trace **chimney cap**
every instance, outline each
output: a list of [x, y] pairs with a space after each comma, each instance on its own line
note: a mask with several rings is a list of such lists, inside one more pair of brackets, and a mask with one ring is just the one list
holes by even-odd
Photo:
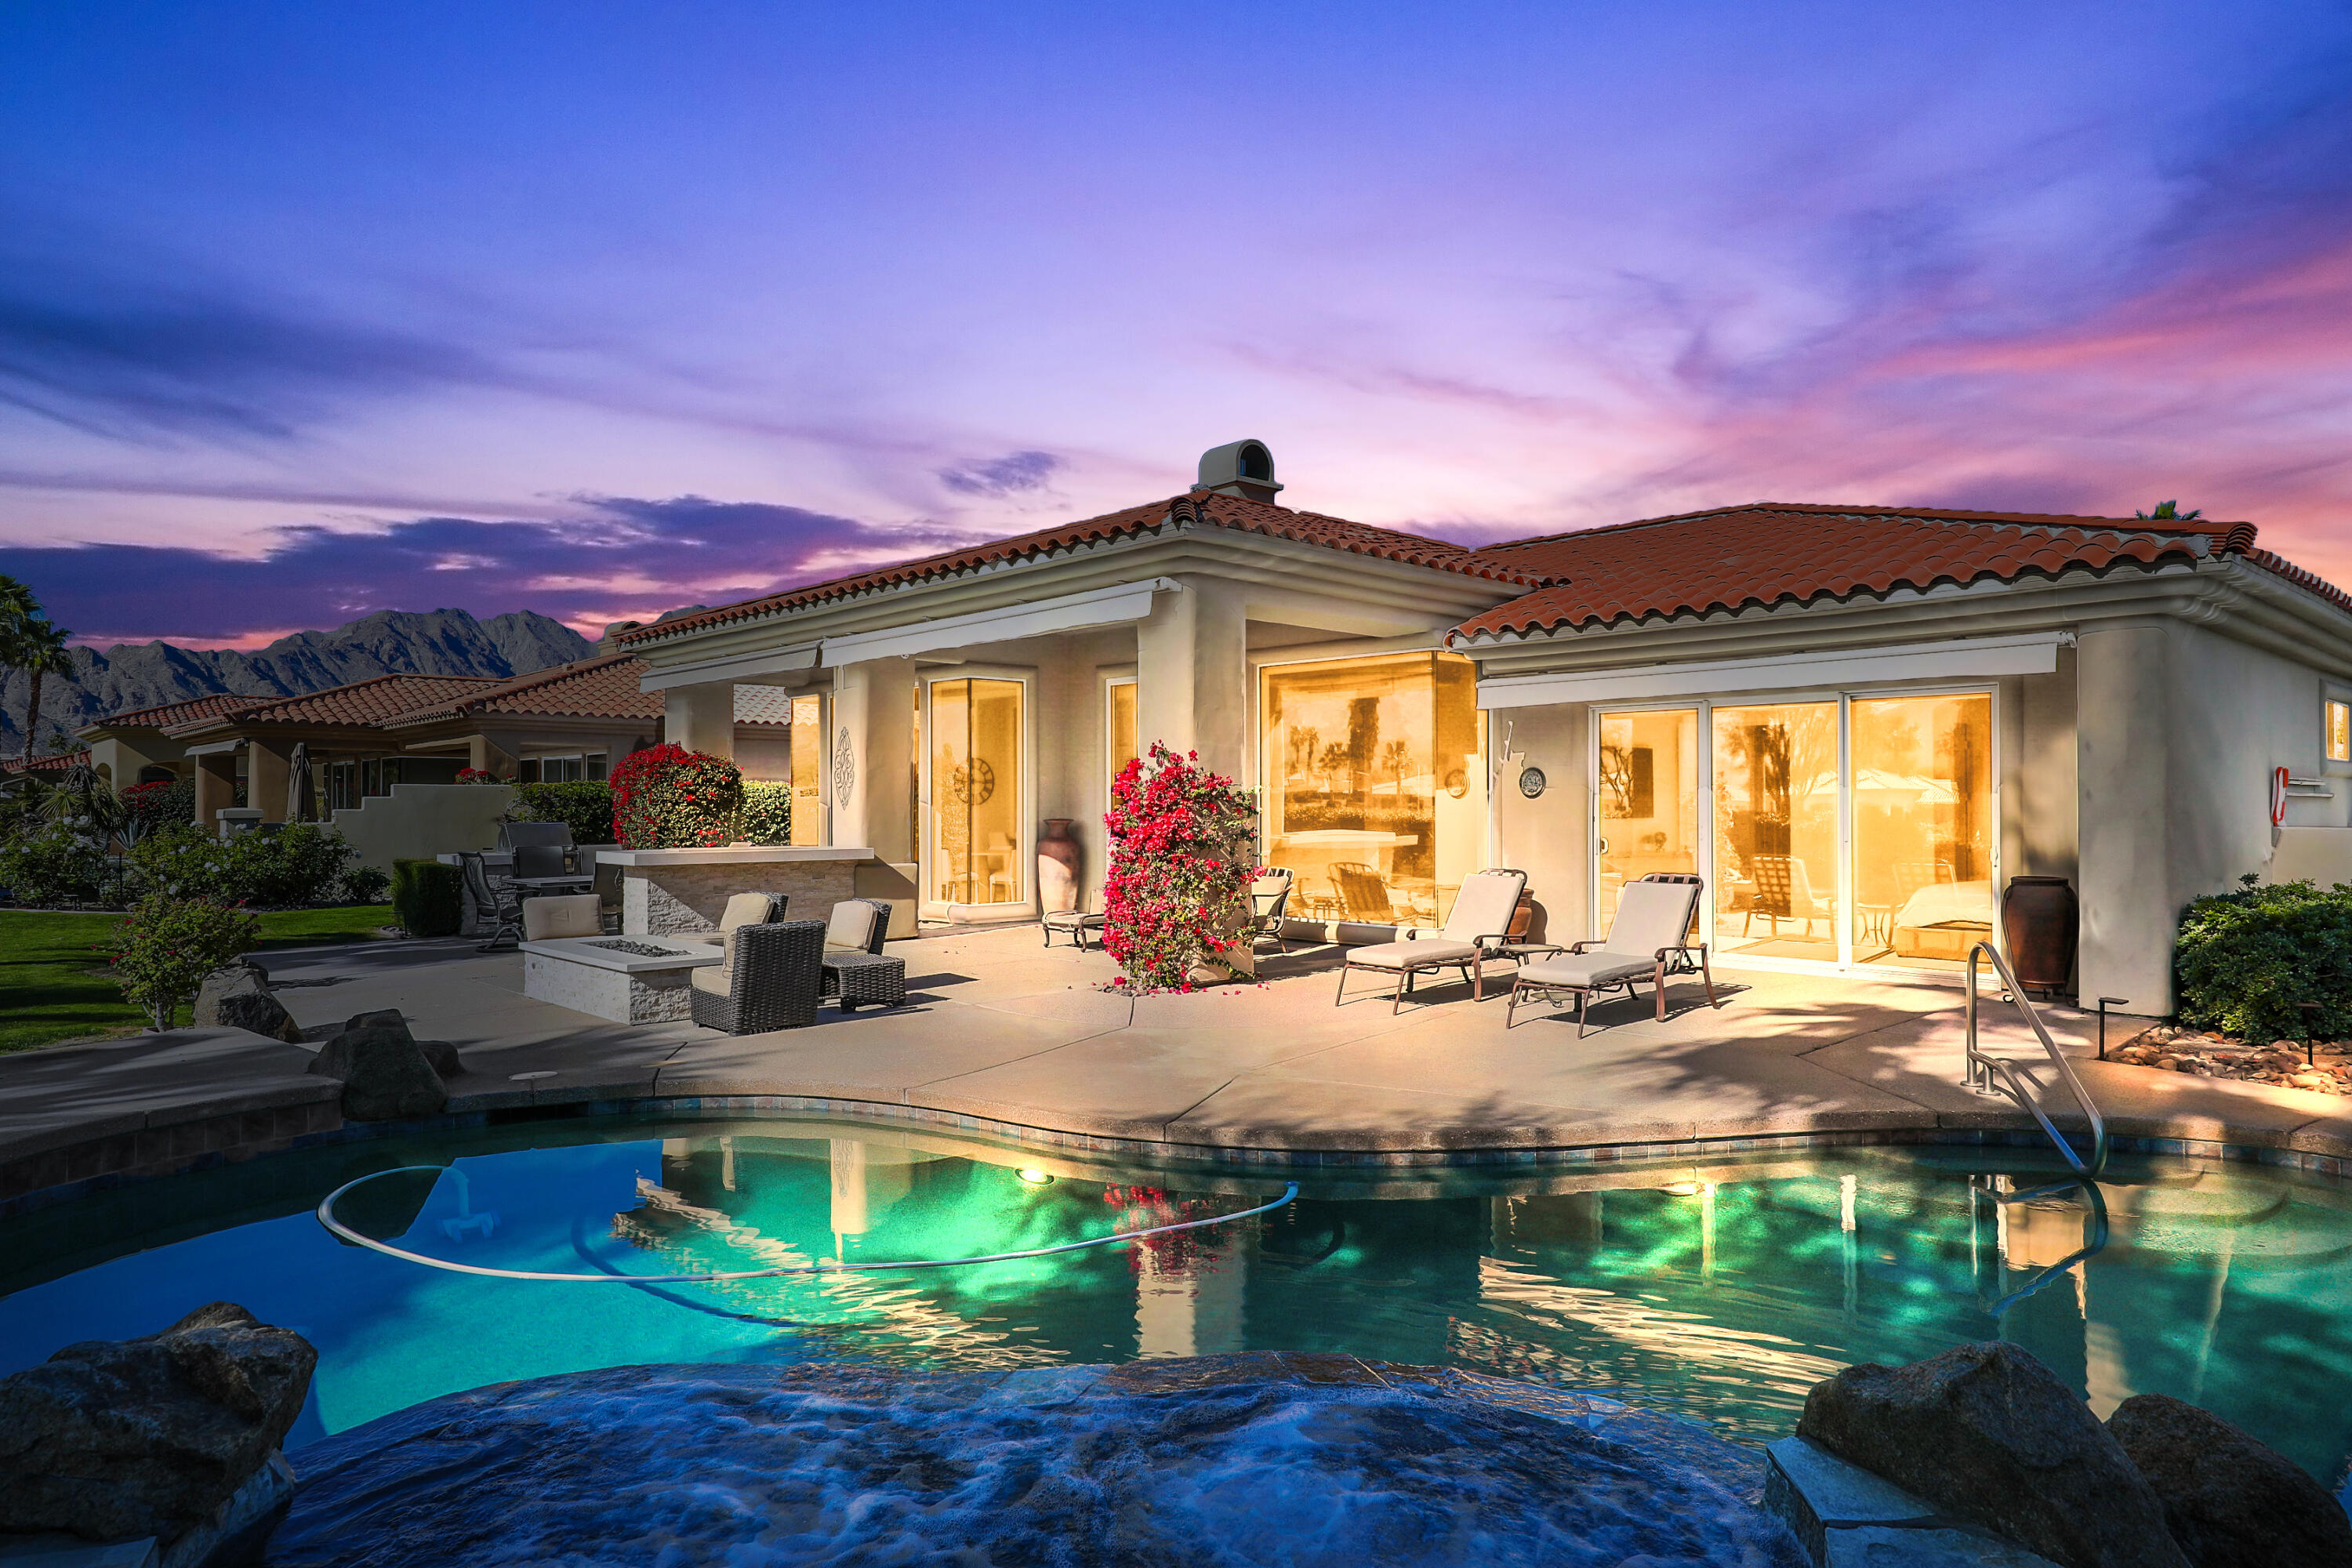
[[1252, 438], [1233, 442], [1202, 453], [1198, 470], [1198, 486], [1213, 492], [1229, 494], [1271, 503], [1283, 486], [1276, 481], [1274, 461], [1269, 447], [1262, 441]]

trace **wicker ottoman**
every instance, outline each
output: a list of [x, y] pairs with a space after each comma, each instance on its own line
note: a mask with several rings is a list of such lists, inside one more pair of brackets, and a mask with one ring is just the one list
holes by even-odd
[[823, 961], [823, 994], [835, 998], [842, 1012], [853, 1011], [863, 1003], [893, 1005], [903, 1003], [906, 996], [906, 963], [902, 957], [857, 952], [836, 952], [826, 954]]

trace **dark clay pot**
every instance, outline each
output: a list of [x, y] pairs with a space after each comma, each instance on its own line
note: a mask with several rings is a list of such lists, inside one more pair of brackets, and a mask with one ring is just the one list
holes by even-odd
[[2020, 985], [2031, 991], [2055, 992], [2063, 989], [2072, 974], [2078, 936], [2078, 901], [2074, 891], [2063, 877], [2018, 876], [2010, 880], [2001, 910], [2002, 931], [2010, 961]]
[[1070, 833], [1073, 819], [1047, 819], [1037, 845], [1038, 889], [1043, 911], [1076, 910], [1082, 847]]

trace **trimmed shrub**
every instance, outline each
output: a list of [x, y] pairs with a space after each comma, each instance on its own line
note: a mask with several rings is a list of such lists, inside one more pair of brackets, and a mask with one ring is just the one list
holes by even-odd
[[1241, 942], [1255, 868], [1255, 805], [1250, 795], [1200, 764], [1194, 752], [1179, 759], [1163, 744], [1154, 742], [1148, 757], [1129, 761], [1113, 783], [1111, 809], [1104, 818], [1112, 843], [1105, 886], [1103, 946], [1122, 966], [1121, 983], [1142, 991], [1191, 990], [1198, 970], [1214, 970], [1224, 954]]
[[129, 859], [132, 879], [143, 891], [184, 899], [210, 898], [225, 902], [278, 906], [299, 906], [323, 902], [337, 890], [353, 852], [340, 834], [310, 824], [291, 824], [273, 833], [247, 832], [224, 841], [192, 823], [146, 835], [131, 850]]
[[576, 844], [614, 843], [614, 799], [612, 785], [603, 780], [551, 783], [525, 783], [515, 785], [515, 798], [505, 816], [509, 822], [562, 822], [568, 826]]
[[360, 864], [348, 869], [341, 876], [341, 892], [346, 902], [356, 904], [373, 904], [383, 901], [391, 881], [391, 875], [380, 868]]
[[415, 939], [455, 935], [464, 921], [461, 868], [432, 859], [411, 858], [395, 860], [391, 880], [394, 921]]
[[114, 975], [127, 1000], [146, 1011], [155, 1030], [170, 1029], [178, 1006], [196, 996], [205, 977], [259, 944], [258, 918], [210, 900], [181, 900], [155, 893], [141, 900], [115, 928], [109, 946]]
[[791, 843], [792, 786], [789, 783], [747, 781], [743, 785], [744, 795], [738, 836], [746, 842], [763, 845], [785, 845]]
[[611, 782], [614, 798], [614, 824], [617, 841], [627, 848], [652, 848], [725, 846], [735, 835], [745, 795], [740, 772], [732, 762], [666, 742], [631, 754], [614, 770]]
[[195, 783], [193, 777], [136, 785], [121, 792], [120, 799], [133, 837], [194, 822]]
[[[2250, 877], [2241, 889], [2192, 900], [2184, 910], [2174, 954], [2179, 1015], [2182, 1023], [2265, 1045], [2274, 1040], [2352, 1038], [2352, 886], [2341, 884], [2325, 891], [2307, 881], [2256, 887]], [[2297, 1003], [2318, 1004], [2307, 1013]]]

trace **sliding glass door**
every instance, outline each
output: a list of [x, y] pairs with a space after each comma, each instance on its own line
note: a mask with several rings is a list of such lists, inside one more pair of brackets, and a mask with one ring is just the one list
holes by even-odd
[[957, 904], [1013, 904], [1029, 898], [1024, 852], [1024, 682], [1010, 679], [961, 679], [929, 682], [929, 799], [926, 818], [928, 893], [934, 902]]
[[1999, 824], [1992, 693], [1858, 694], [1595, 712], [1593, 716], [1593, 935], [1608, 931], [1624, 883], [1655, 872], [1696, 872], [1707, 879], [1705, 921], [1715, 951], [1752, 959], [1932, 970], [1958, 969], [1972, 943], [1990, 937], [1997, 923]]

